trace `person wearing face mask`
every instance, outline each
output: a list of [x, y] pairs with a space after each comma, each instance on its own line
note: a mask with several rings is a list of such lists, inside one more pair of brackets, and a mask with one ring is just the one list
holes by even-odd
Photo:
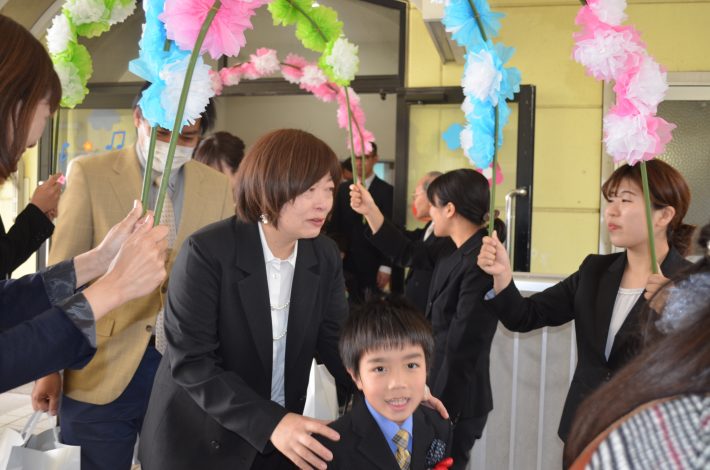
[[[92, 361], [81, 371], [65, 371], [60, 413], [63, 443], [81, 446], [82, 469], [104, 469], [128, 470], [131, 465], [134, 446], [142, 425], [155, 373], [161, 358], [162, 311], [168, 280], [151, 293], [107, 314], [97, 325], [97, 351]], [[138, 138], [135, 145], [103, 154], [77, 158], [71, 162], [65, 192], [60, 201], [56, 227], [49, 256], [50, 263], [61, 261], [94, 247], [140, 196], [151, 129], [138, 104], [139, 94], [134, 103], [133, 116]], [[232, 215], [234, 207], [229, 181], [223, 174], [190, 159], [194, 148], [215, 120], [213, 103], [211, 102], [199, 120], [182, 128], [173, 162], [173, 167], [160, 223], [171, 227], [167, 240], [171, 249], [167, 262], [168, 273], [183, 240], [199, 228]], [[53, 374], [38, 381], [33, 392], [33, 407], [56, 412], [62, 384], [59, 374]], [[150, 170], [153, 181], [159, 180], [164, 169], [171, 132], [158, 127], [153, 165]], [[151, 188], [149, 207], [153, 208], [159, 187], [155, 183]]]

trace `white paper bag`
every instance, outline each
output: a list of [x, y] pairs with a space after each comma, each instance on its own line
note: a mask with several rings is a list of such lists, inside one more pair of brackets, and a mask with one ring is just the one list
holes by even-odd
[[319, 365], [313, 359], [309, 377], [305, 406], [302, 414], [312, 418], [331, 421], [338, 418], [338, 405], [335, 381], [333, 377], [324, 365]]
[[43, 412], [35, 412], [30, 418], [22, 433], [6, 428], [0, 432], [0, 470], [80, 470], [80, 447], [61, 444], [59, 440], [59, 429], [55, 427], [33, 436], [34, 429]]

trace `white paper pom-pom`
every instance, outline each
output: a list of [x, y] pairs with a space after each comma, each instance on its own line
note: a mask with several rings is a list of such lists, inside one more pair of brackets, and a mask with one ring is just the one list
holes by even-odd
[[252, 57], [252, 63], [258, 73], [262, 76], [272, 75], [276, 73], [280, 70], [280, 63], [275, 50], [271, 50], [261, 55], [257, 54]]
[[[191, 81], [183, 117], [183, 123], [193, 124], [201, 115], [208, 105], [209, 99], [215, 95], [210, 74], [210, 66], [204, 63], [202, 57], [198, 57]], [[164, 109], [169, 122], [174, 122], [188, 64], [190, 57], [186, 55], [183, 59], [167, 64], [160, 73], [160, 78], [165, 81], [166, 87], [161, 96], [160, 102]]]
[[61, 106], [72, 108], [82, 101], [85, 94], [85, 89], [84, 87], [76, 66], [70, 62], [60, 62], [54, 64], [54, 68], [60, 80], [62, 91], [62, 95]]
[[464, 89], [464, 94], [472, 96], [483, 102], [488, 101], [495, 106], [498, 102], [498, 95], [502, 78], [502, 73], [495, 66], [492, 55], [487, 50], [482, 50], [478, 53], [469, 53], [462, 81], [462, 85]]
[[598, 79], [607, 81], [616, 79], [626, 66], [630, 54], [643, 52], [643, 48], [633, 40], [630, 32], [619, 32], [608, 30], [597, 32], [592, 39], [583, 40], [578, 42], [574, 51], [574, 59], [587, 68], [589, 74]]
[[659, 64], [647, 55], [642, 62], [637, 74], [631, 79], [626, 90], [625, 97], [634, 104], [637, 109], [643, 114], [655, 114], [659, 103], [664, 99], [666, 91], [668, 90], [667, 75], [661, 68]]
[[326, 59], [326, 63], [332, 67], [334, 77], [338, 81], [350, 82], [355, 78], [359, 65], [358, 50], [358, 46], [351, 43], [345, 38], [341, 37], [334, 44], [331, 53]]
[[75, 36], [72, 32], [69, 21], [64, 14], [61, 13], [54, 17], [51, 27], [47, 31], [47, 43], [49, 52], [54, 55], [59, 54], [66, 50], [70, 41], [75, 40]]
[[627, 162], [632, 165], [641, 160], [644, 154], [651, 152], [655, 146], [655, 141], [648, 131], [645, 117], [638, 115], [620, 116], [616, 114], [609, 114], [603, 119], [604, 137], [607, 153], [611, 155], [616, 163]]
[[306, 65], [302, 70], [303, 74], [300, 82], [305, 85], [311, 87], [317, 87], [323, 85], [327, 80], [323, 72], [318, 66], [314, 65]]
[[589, 1], [589, 6], [596, 15], [601, 21], [610, 25], [617, 26], [624, 22], [627, 18], [625, 11], [627, 4], [626, 0], [598, 0], [594, 1]]
[[470, 158], [469, 151], [473, 145], [474, 138], [472, 129], [470, 125], [466, 125], [460, 134], [460, 139], [461, 147], [463, 150], [465, 155]]
[[109, 22], [110, 25], [114, 25], [120, 23], [124, 21], [132, 14], [136, 7], [135, 0], [116, 0], [112, 9], [110, 13]]
[[74, 24], [77, 25], [96, 22], [108, 17], [108, 12], [106, 8], [104, 0], [68, 0], [64, 6], [69, 13]]

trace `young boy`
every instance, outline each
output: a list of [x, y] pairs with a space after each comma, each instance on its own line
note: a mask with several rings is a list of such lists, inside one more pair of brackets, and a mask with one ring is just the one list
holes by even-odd
[[345, 469], [420, 470], [436, 468], [450, 454], [451, 424], [433, 410], [419, 406], [425, 395], [427, 368], [433, 349], [433, 338], [429, 324], [414, 307], [402, 300], [374, 300], [365, 304], [349, 316], [340, 338], [340, 353], [342, 361], [363, 396], [357, 394], [351, 411], [329, 425], [341, 435], [338, 442], [320, 439], [321, 443], [333, 452], [333, 460], [327, 464], [329, 469]]

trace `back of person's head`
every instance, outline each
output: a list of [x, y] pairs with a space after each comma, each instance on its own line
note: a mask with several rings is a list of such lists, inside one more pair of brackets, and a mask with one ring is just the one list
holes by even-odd
[[352, 173], [352, 161], [349, 156], [341, 161], [341, 169], [344, 173], [346, 171]]
[[[205, 109], [200, 116], [200, 134], [203, 136], [213, 128], [217, 117], [216, 114], [216, 107], [212, 98], [210, 98]], [[139, 102], [142, 97], [143, 92], [151, 86], [151, 82], [144, 82], [139, 91], [134, 97], [132, 104], [132, 109], [136, 109], [140, 110]], [[172, 129], [167, 129], [168, 131], [172, 131]]]
[[586, 399], [578, 409], [565, 449], [565, 467], [571, 464], [590, 442], [615, 421], [641, 405], [657, 399], [690, 394], [707, 394], [710, 389], [710, 223], [701, 232], [699, 243], [705, 253], [702, 259], [687, 270], [675, 277], [654, 295], [642, 313], [640, 320], [643, 347], [638, 355], [615, 375], [613, 379], [602, 386]]
[[25, 149], [33, 117], [39, 103], [43, 100], [48, 100], [50, 110], [53, 114], [59, 106], [61, 98], [61, 85], [48, 54], [40, 42], [21, 25], [4, 15], [0, 15], [0, 37], [3, 41], [0, 50], [0, 126], [4, 126], [0, 132], [0, 182], [6, 180], [17, 168], [17, 164]]
[[280, 129], [266, 134], [258, 139], [248, 151], [238, 169], [235, 184], [236, 215], [241, 222], [257, 222], [263, 214], [274, 226], [278, 228], [278, 217], [282, 207], [288, 202], [293, 200], [327, 175], [331, 177], [334, 183], [340, 180], [340, 164], [333, 150], [322, 140], [307, 132], [295, 129]]
[[422, 181], [422, 189], [426, 192], [433, 181], [438, 177], [443, 175], [443, 173], [439, 171], [430, 171], [425, 174], [425, 175]]
[[339, 348], [342, 361], [345, 367], [355, 376], [359, 376], [359, 369], [360, 361], [364, 354], [378, 350], [390, 350], [401, 349], [407, 346], [421, 346], [428, 368], [433, 353], [434, 341], [431, 327], [423, 315], [411, 303], [400, 297], [392, 297], [385, 299], [374, 298], [355, 308], [350, 314], [341, 333]]
[[194, 160], [199, 161], [220, 171], [222, 168], [222, 162], [233, 173], [237, 171], [240, 164], [244, 157], [245, 144], [240, 138], [228, 132], [222, 131], [214, 133], [200, 141], [194, 152]]
[[[683, 255], [687, 254], [695, 227], [684, 223], [683, 220], [687, 213], [691, 199], [690, 190], [683, 176], [673, 167], [661, 160], [655, 159], [646, 162], [650, 194], [650, 198], [653, 209], [658, 210], [671, 206], [676, 212], [668, 226], [666, 234], [669, 243]], [[620, 185], [625, 181], [629, 181], [635, 184], [638, 188], [643, 188], [640, 164], [632, 166], [626, 164], [616, 169], [602, 186], [602, 193], [607, 201], [616, 193]]]
[[505, 234], [505, 224], [493, 214], [489, 214], [490, 193], [488, 180], [480, 173], [472, 169], [465, 168], [450, 171], [433, 179], [427, 189], [427, 197], [433, 206], [442, 207], [450, 203], [455, 207], [456, 213], [478, 226], [484, 226], [488, 223], [489, 217], [495, 217], [494, 226], [500, 240], [504, 242]]

